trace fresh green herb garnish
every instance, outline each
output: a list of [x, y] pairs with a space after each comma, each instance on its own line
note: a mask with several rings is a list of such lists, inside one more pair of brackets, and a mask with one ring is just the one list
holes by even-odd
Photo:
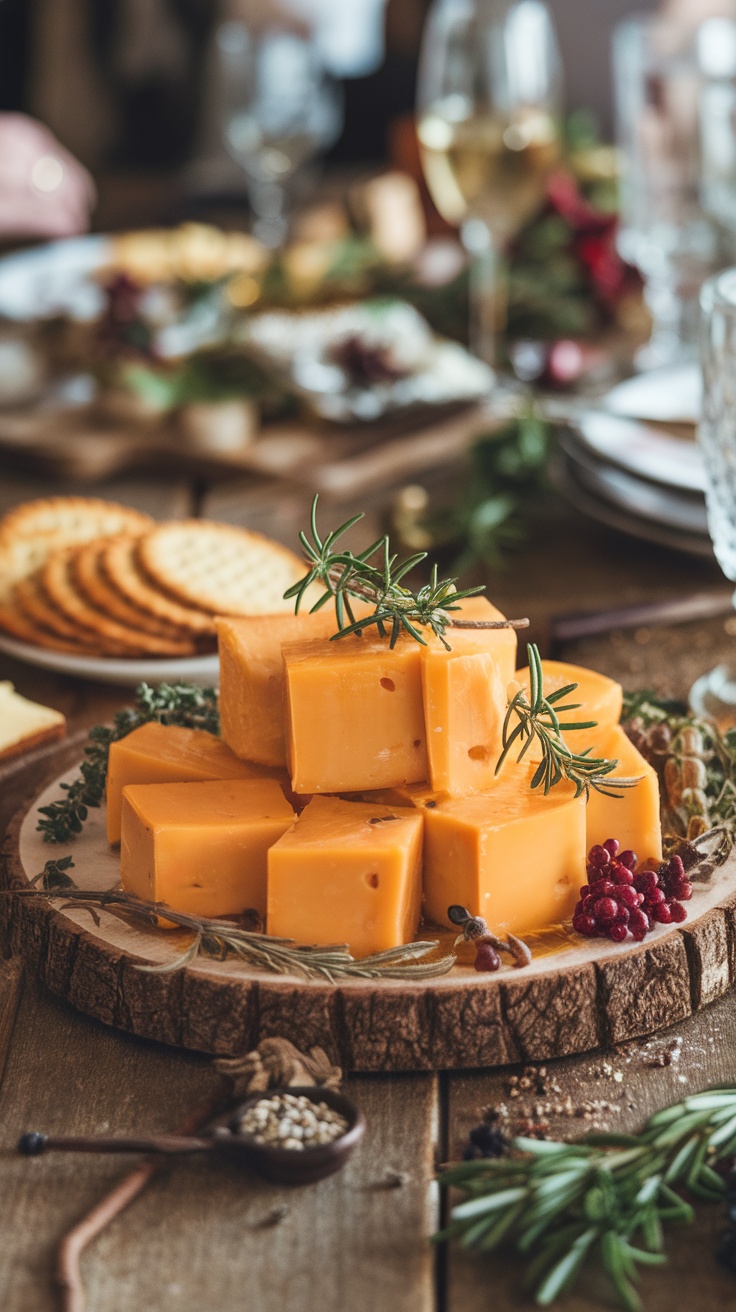
[[[389, 636], [392, 649], [403, 631], [423, 645], [427, 643], [420, 630], [427, 627], [450, 650], [446, 635], [448, 627], [501, 629], [528, 627], [528, 620], [473, 622], [453, 619], [461, 601], [484, 591], [482, 585], [458, 592], [455, 579], [439, 580], [436, 565], [427, 584], [414, 593], [403, 585], [404, 578], [427, 558], [427, 552], [419, 552], [401, 561], [390, 550], [389, 537], [383, 536], [360, 554], [336, 548], [336, 543], [364, 516], [356, 514], [322, 540], [317, 529], [316, 516], [318, 497], [314, 497], [311, 515], [311, 540], [304, 531], [299, 534], [309, 568], [307, 574], [285, 593], [285, 599], [295, 599], [297, 613], [311, 586], [320, 585], [326, 590], [311, 608], [312, 612], [334, 602], [338, 629], [334, 639], [361, 633], [374, 625], [382, 638]], [[371, 614], [356, 619], [352, 601], [368, 602], [374, 609]]]
[[97, 726], [91, 729], [79, 775], [71, 784], [61, 784], [64, 798], [38, 809], [43, 817], [37, 827], [48, 843], [66, 842], [81, 832], [90, 808], [97, 808], [103, 802], [110, 745], [149, 721], [191, 728], [199, 728], [219, 735], [219, 717], [216, 691], [182, 684], [162, 684], [155, 689], [144, 683], [137, 688], [135, 704], [116, 715], [112, 726]]
[[597, 721], [561, 721], [559, 716], [580, 709], [580, 703], [562, 704], [578, 687], [575, 682], [544, 696], [543, 672], [540, 654], [536, 644], [527, 644], [530, 680], [529, 696], [521, 687], [509, 702], [503, 729], [503, 750], [496, 768], [497, 775], [516, 744], [520, 747], [517, 761], [521, 762], [534, 741], [541, 746], [542, 758], [531, 782], [532, 789], [543, 787], [545, 795], [564, 779], [574, 783], [576, 798], [584, 792], [587, 799], [591, 789], [613, 798], [621, 796], [619, 790], [632, 788], [639, 782], [639, 778], [609, 778], [618, 766], [618, 761], [592, 757], [590, 748], [579, 753], [573, 751], [564, 738], [564, 732], [589, 730], [597, 727]]
[[518, 1138], [507, 1157], [464, 1162], [445, 1171], [440, 1182], [463, 1192], [467, 1198], [452, 1210], [450, 1226], [436, 1240], [458, 1237], [464, 1246], [490, 1252], [503, 1244], [510, 1245], [527, 1260], [525, 1283], [539, 1306], [546, 1307], [571, 1289], [586, 1261], [602, 1267], [626, 1312], [640, 1312], [642, 1304], [633, 1282], [640, 1266], [664, 1264], [664, 1227], [667, 1223], [693, 1221], [693, 1209], [678, 1191], [686, 1191], [696, 1198], [720, 1203], [725, 1193], [724, 1181], [713, 1168], [716, 1162], [736, 1154], [736, 1086], [726, 1086], [694, 1095], [653, 1115], [641, 1135], [592, 1135], [574, 1144]]
[[59, 861], [49, 861], [33, 883], [41, 886], [6, 891], [11, 896], [45, 897], [51, 900], [64, 899], [65, 905], [89, 910], [94, 916], [99, 909], [145, 926], [158, 928], [161, 918], [192, 934], [192, 943], [170, 963], [158, 966], [136, 966], [146, 973], [171, 974], [191, 964], [200, 957], [221, 960], [234, 957], [251, 966], [286, 975], [297, 975], [304, 979], [325, 979], [331, 982], [341, 978], [390, 979], [428, 979], [446, 975], [456, 963], [456, 956], [450, 955], [427, 962], [422, 959], [437, 951], [438, 941], [423, 941], [406, 944], [357, 960], [350, 953], [346, 945], [310, 946], [248, 930], [234, 920], [204, 918], [171, 910], [163, 903], [146, 902], [116, 888], [105, 891], [79, 889], [65, 872], [74, 864], [68, 856]]

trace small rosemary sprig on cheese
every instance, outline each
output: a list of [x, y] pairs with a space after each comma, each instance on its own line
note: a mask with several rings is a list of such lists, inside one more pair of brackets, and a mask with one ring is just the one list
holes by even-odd
[[80, 890], [66, 872], [73, 866], [72, 858], [66, 857], [59, 861], [49, 861], [33, 882], [41, 886], [6, 890], [7, 895], [61, 900], [68, 908], [86, 908], [95, 916], [99, 908], [129, 922], [158, 929], [161, 918], [192, 934], [192, 942], [170, 962], [153, 966], [139, 965], [138, 969], [147, 973], [170, 974], [192, 964], [200, 957], [220, 960], [236, 957], [249, 966], [285, 975], [296, 975], [306, 980], [324, 979], [331, 983], [346, 978], [383, 979], [428, 979], [446, 975], [456, 963], [456, 956], [450, 955], [428, 962], [423, 959], [438, 949], [439, 941], [420, 941], [407, 944], [361, 959], [354, 958], [345, 945], [311, 946], [245, 929], [234, 920], [203, 918], [171, 910], [166, 904], [147, 902], [116, 888], [105, 891]]
[[78, 777], [71, 784], [62, 784], [63, 798], [39, 809], [43, 818], [36, 826], [48, 843], [65, 843], [81, 832], [90, 808], [99, 808], [104, 798], [110, 744], [126, 736], [141, 725], [150, 721], [219, 733], [219, 717], [216, 691], [182, 684], [161, 684], [155, 689], [143, 683], [137, 688], [135, 705], [116, 714], [112, 726], [95, 726], [90, 730], [89, 741]]
[[584, 1265], [602, 1269], [621, 1305], [629, 1312], [642, 1312], [642, 1303], [634, 1283], [641, 1267], [665, 1264], [664, 1233], [668, 1223], [693, 1222], [695, 1213], [683, 1193], [705, 1201], [722, 1202], [726, 1192], [724, 1179], [713, 1167], [736, 1153], [736, 1087], [725, 1086], [686, 1097], [682, 1102], [654, 1114], [641, 1134], [596, 1134], [574, 1143], [518, 1138], [511, 1143], [509, 1155], [492, 1159], [468, 1161], [451, 1166], [441, 1177], [441, 1183], [466, 1195], [452, 1210], [449, 1227], [434, 1239], [458, 1238], [463, 1246], [487, 1253], [503, 1247], [514, 1250], [526, 1263], [524, 1284], [538, 1306], [547, 1307], [572, 1289]]
[[[318, 497], [314, 497], [311, 514], [311, 540], [303, 530], [299, 535], [308, 567], [308, 573], [285, 593], [285, 598], [295, 600], [297, 613], [310, 588], [322, 585], [325, 591], [311, 608], [313, 613], [330, 602], [334, 602], [338, 629], [334, 639], [360, 633], [374, 625], [382, 638], [390, 635], [390, 647], [394, 647], [403, 631], [424, 646], [426, 641], [420, 630], [428, 629], [450, 650], [446, 635], [447, 627], [499, 629], [528, 627], [529, 620], [468, 621], [452, 618], [461, 601], [484, 591], [483, 585], [457, 592], [455, 579], [440, 580], [436, 566], [432, 570], [430, 582], [415, 592], [403, 586], [405, 577], [426, 559], [427, 552], [416, 553], [402, 561], [391, 551], [388, 537], [384, 535], [361, 553], [355, 554], [346, 549], [338, 549], [336, 543], [364, 516], [358, 513], [322, 540], [317, 529], [316, 516]], [[357, 600], [374, 606], [372, 614], [356, 618], [352, 603]]]
[[596, 729], [597, 721], [561, 721], [559, 716], [580, 709], [580, 703], [562, 704], [578, 687], [575, 682], [544, 696], [542, 659], [535, 644], [527, 644], [530, 681], [529, 696], [524, 688], [519, 688], [508, 703], [502, 738], [503, 750], [496, 767], [497, 775], [516, 744], [521, 747], [516, 761], [520, 763], [534, 742], [541, 746], [542, 758], [532, 778], [531, 789], [543, 787], [545, 795], [554, 787], [564, 780], [574, 783], [576, 798], [584, 792], [587, 799], [591, 789], [613, 798], [621, 797], [619, 790], [633, 788], [641, 779], [624, 777], [609, 778], [618, 767], [618, 761], [592, 757], [590, 748], [579, 753], [572, 750], [562, 735], [566, 732]]

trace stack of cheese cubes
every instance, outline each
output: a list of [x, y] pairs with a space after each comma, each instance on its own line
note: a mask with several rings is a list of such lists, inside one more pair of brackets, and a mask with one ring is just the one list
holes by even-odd
[[[586, 848], [613, 835], [644, 857], [661, 857], [657, 777], [620, 729], [621, 687], [590, 671], [545, 661], [545, 691], [576, 681], [583, 710], [574, 717], [598, 721], [593, 733], [570, 735], [571, 746], [620, 760], [620, 774], [642, 779], [619, 799], [593, 794], [589, 803], [565, 782], [546, 795], [530, 786], [539, 754], [531, 749], [522, 764], [511, 758], [496, 777], [509, 685], [529, 677], [516, 671], [517, 636], [511, 629], [449, 629], [450, 651], [429, 634], [426, 647], [403, 635], [394, 648], [374, 632], [333, 641], [335, 617], [326, 609], [315, 614], [219, 620], [221, 741], [198, 731], [147, 725], [112, 746], [108, 779], [109, 841], [121, 841], [122, 885], [142, 897], [207, 917], [256, 911], [270, 934], [312, 944], [347, 943], [357, 957], [381, 951], [415, 939], [421, 917], [449, 926], [448, 907], [459, 903], [497, 930], [523, 934], [569, 918], [585, 875]], [[471, 622], [504, 618], [485, 598], [474, 598], [462, 602], [462, 618]]]

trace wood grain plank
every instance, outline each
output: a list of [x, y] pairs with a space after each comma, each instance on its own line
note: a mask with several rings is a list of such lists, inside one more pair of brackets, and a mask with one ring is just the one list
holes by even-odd
[[21, 994], [23, 974], [20, 959], [16, 958], [0, 961], [0, 1086], [1, 1088], [16, 1017]]
[[[230, 1312], [296, 1312], [320, 1308], [320, 1312], [434, 1312], [434, 1254], [425, 1240], [437, 1223], [433, 1182], [438, 1102], [435, 1076], [350, 1080], [349, 1091], [366, 1112], [367, 1138], [343, 1173], [314, 1187], [285, 1190], [202, 1160], [171, 1165], [90, 1249], [83, 1262], [90, 1312], [114, 1308], [155, 1307], [157, 1312], [200, 1312], [205, 1307]], [[5, 1312], [38, 1312], [54, 1306], [51, 1281], [54, 1252], [60, 1237], [127, 1169], [116, 1158], [59, 1156], [30, 1161], [13, 1156], [18, 1134], [36, 1128], [57, 1132], [152, 1131], [170, 1127], [211, 1090], [214, 1078], [209, 1064], [193, 1055], [117, 1035], [80, 1016], [30, 980], [21, 1005], [0, 1102], [0, 1213], [5, 1261], [0, 1264], [0, 1304]], [[388, 1187], [389, 1170], [406, 1180], [398, 1187]], [[280, 1208], [286, 1209], [280, 1223], [273, 1223]]]
[[[550, 1137], [572, 1139], [594, 1129], [637, 1131], [654, 1111], [713, 1084], [736, 1081], [736, 1006], [732, 993], [653, 1039], [629, 1043], [601, 1054], [546, 1063], [547, 1083], [555, 1081], [561, 1092], [535, 1098], [534, 1094], [510, 1098], [510, 1076], [521, 1073], [519, 1067], [493, 1072], [449, 1076], [448, 1113], [450, 1155], [455, 1159], [461, 1155], [470, 1129], [480, 1120], [484, 1109], [504, 1104], [514, 1116], [532, 1109], [535, 1101], [564, 1107], [569, 1097], [573, 1113], [547, 1115]], [[678, 1312], [697, 1307], [699, 1312], [717, 1312], [733, 1303], [736, 1291], [733, 1278], [714, 1262], [713, 1252], [725, 1222], [724, 1206], [699, 1206], [696, 1224], [671, 1231], [667, 1249], [670, 1263], [660, 1271], [646, 1271], [640, 1288], [647, 1312]], [[487, 1312], [491, 1300], [496, 1312], [534, 1306], [520, 1291], [521, 1264], [504, 1253], [483, 1257], [452, 1247], [446, 1257], [447, 1284], [445, 1305], [448, 1312]], [[565, 1312], [590, 1312], [612, 1302], [604, 1283], [587, 1275], [564, 1301]], [[573, 1112], [585, 1104], [593, 1105], [592, 1120]]]

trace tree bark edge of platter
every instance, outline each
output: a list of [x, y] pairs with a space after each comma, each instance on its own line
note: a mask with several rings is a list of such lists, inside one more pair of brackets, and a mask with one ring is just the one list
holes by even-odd
[[[350, 986], [299, 983], [277, 977], [229, 978], [199, 969], [160, 975], [137, 971], [134, 957], [77, 924], [42, 899], [2, 898], [8, 953], [19, 955], [53, 992], [87, 1015], [137, 1036], [215, 1055], [242, 1055], [266, 1036], [283, 1035], [305, 1049], [318, 1044], [346, 1070], [374, 1072], [466, 1069], [547, 1060], [643, 1037], [681, 1021], [727, 991], [736, 979], [736, 891], [717, 906], [650, 943], [644, 943], [598, 963], [588, 961], [538, 975], [510, 974], [409, 987], [397, 982], [377, 988], [370, 979]], [[19, 854], [20, 826], [39, 790], [36, 783], [33, 796], [12, 818], [2, 849], [2, 876], [6, 888], [28, 885]]]

